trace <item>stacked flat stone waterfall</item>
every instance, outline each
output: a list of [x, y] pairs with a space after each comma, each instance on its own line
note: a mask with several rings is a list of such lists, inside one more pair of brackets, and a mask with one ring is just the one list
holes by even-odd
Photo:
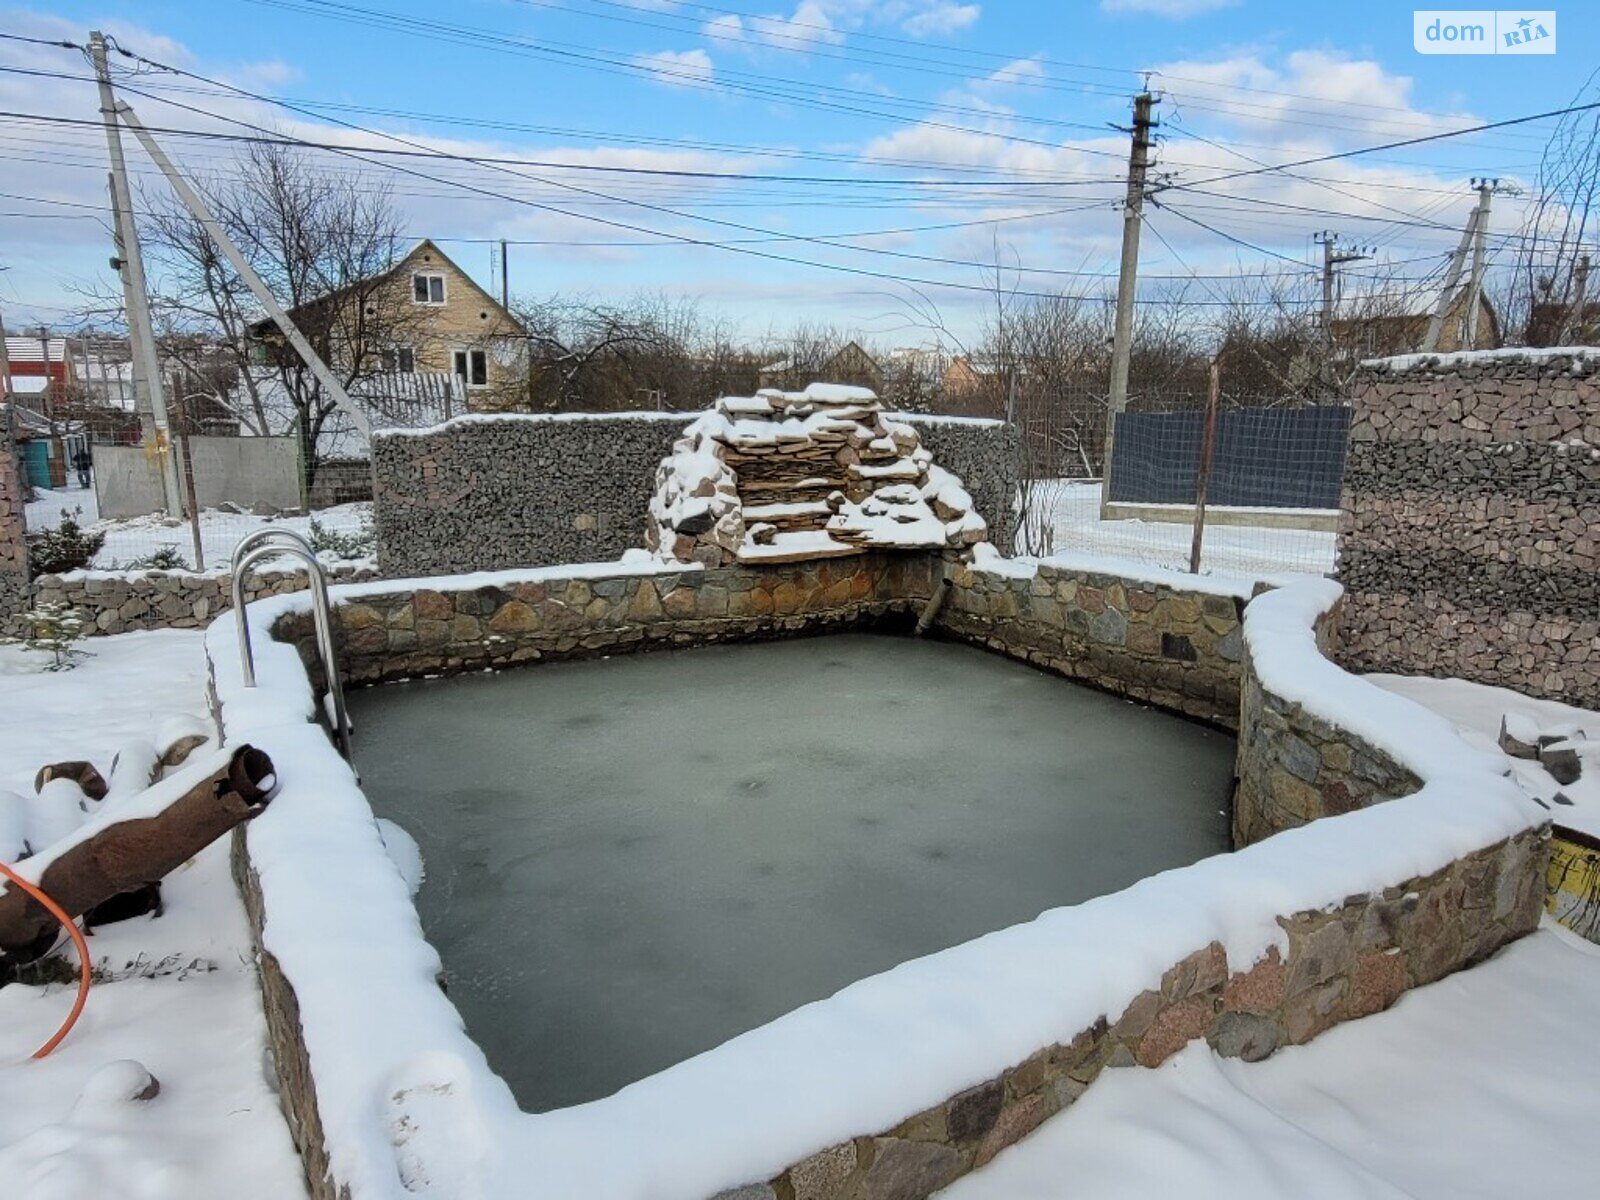
[[736, 562], [781, 562], [857, 554], [869, 549], [931, 550], [968, 547], [987, 538], [987, 528], [958, 478], [936, 465], [913, 427], [887, 418], [871, 389], [815, 382], [799, 393], [765, 389], [750, 397], [725, 397], [689, 426], [659, 467], [647, 536], [648, 548], [663, 558], [721, 566]]

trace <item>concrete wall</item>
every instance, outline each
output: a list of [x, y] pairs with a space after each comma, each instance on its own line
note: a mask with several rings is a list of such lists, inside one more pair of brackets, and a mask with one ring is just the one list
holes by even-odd
[[[375, 496], [374, 515], [379, 567], [384, 574], [401, 577], [617, 559], [625, 550], [643, 546], [648, 506], [658, 465], [694, 414], [634, 414], [462, 417], [425, 432], [387, 431], [374, 437]], [[911, 417], [938, 463], [962, 477], [985, 519], [1003, 529], [1014, 489], [1015, 432], [999, 423], [919, 421]]]
[[[214, 508], [225, 502], [265, 514], [300, 508], [301, 503], [298, 449], [293, 438], [247, 438], [196, 436], [189, 439], [197, 502], [202, 509]], [[95, 448], [95, 484], [100, 515], [104, 518], [136, 517], [165, 509], [159, 464], [139, 446], [103, 446]]]
[[1354, 669], [1462, 677], [1592, 708], [1600, 701], [1600, 349], [1571, 354], [1516, 351], [1439, 358], [1414, 356], [1365, 365], [1356, 379], [1337, 574], [1348, 590], [1339, 653]]

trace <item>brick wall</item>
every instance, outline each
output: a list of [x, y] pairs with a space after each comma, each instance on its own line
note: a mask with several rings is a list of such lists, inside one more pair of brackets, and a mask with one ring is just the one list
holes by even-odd
[[1355, 669], [1461, 677], [1591, 707], [1600, 704], [1600, 350], [1565, 354], [1510, 351], [1474, 355], [1382, 360], [1364, 365], [1356, 380], [1337, 572], [1347, 591], [1340, 657]]

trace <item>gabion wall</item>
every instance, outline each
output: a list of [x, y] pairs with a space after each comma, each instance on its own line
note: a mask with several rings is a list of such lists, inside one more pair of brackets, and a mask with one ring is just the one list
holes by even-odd
[[1359, 669], [1461, 677], [1591, 707], [1600, 702], [1600, 349], [1579, 352], [1517, 351], [1438, 357], [1411, 356], [1365, 364], [1357, 378], [1339, 546], [1339, 577], [1348, 591], [1340, 646], [1345, 663]]
[[[463, 417], [425, 432], [391, 431], [374, 437], [374, 515], [379, 572], [390, 577], [406, 577], [564, 563], [614, 561], [627, 549], [643, 546], [647, 510], [658, 464], [695, 413]], [[905, 417], [916, 426], [938, 463], [961, 477], [999, 540], [1005, 529], [1015, 487], [1015, 432], [1000, 423], [928, 421]]]

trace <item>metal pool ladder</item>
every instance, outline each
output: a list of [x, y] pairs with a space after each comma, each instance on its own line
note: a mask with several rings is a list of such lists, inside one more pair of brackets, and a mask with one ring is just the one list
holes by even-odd
[[244, 584], [248, 572], [258, 561], [284, 554], [299, 558], [307, 567], [318, 653], [333, 708], [332, 719], [336, 744], [346, 760], [350, 758], [350, 730], [333, 634], [326, 574], [309, 542], [297, 532], [280, 528], [268, 528], [249, 534], [236, 545], [232, 557], [231, 597], [241, 653], [241, 672], [245, 688], [254, 688], [256, 684], [250, 630], [245, 611]]

